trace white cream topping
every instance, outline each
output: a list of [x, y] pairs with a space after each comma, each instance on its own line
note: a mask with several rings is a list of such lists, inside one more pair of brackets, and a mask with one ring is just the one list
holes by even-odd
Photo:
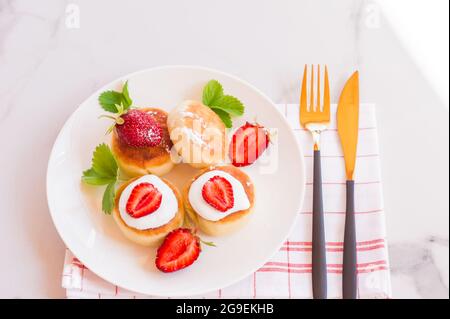
[[[175, 216], [178, 210], [178, 201], [172, 189], [163, 181], [155, 175], [144, 175], [131, 183], [125, 188], [121, 194], [119, 201], [119, 212], [121, 217], [126, 224], [131, 227], [140, 230], [155, 228], [165, 225]], [[159, 208], [152, 213], [143, 217], [135, 218], [129, 215], [126, 210], [126, 206], [129, 198], [135, 186], [142, 183], [150, 183], [157, 188], [162, 195], [162, 199]]]
[[[220, 170], [211, 170], [200, 176], [191, 184], [188, 195], [189, 199], [189, 202], [194, 210], [203, 218], [212, 221], [217, 221], [237, 211], [248, 209], [250, 207], [250, 203], [243, 186], [238, 180], [228, 173]], [[202, 190], [205, 183], [214, 176], [219, 176], [225, 178], [232, 186], [234, 199], [234, 203], [233, 207], [224, 212], [217, 210], [206, 202], [202, 195]]]

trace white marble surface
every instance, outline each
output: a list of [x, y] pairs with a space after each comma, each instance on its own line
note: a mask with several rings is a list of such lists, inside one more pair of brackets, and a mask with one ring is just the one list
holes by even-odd
[[[330, 69], [333, 100], [337, 100], [340, 88], [353, 69], [361, 70], [361, 96], [364, 101], [376, 103], [380, 136], [385, 202], [392, 269], [393, 296], [397, 298], [449, 298], [449, 202], [448, 111], [414, 64], [377, 8], [371, 1], [356, 0], [226, 1], [204, 0], [181, 1], [41, 0], [0, 0], [0, 128], [2, 177], [0, 183], [0, 211], [2, 218], [0, 225], [0, 297], [64, 297], [64, 292], [60, 287], [60, 276], [63, 262], [64, 246], [52, 224], [46, 203], [45, 184], [46, 165], [52, 144], [65, 120], [83, 99], [104, 84], [121, 75], [147, 67], [169, 64], [194, 64], [220, 69], [244, 78], [265, 92], [276, 102], [294, 102], [298, 101], [299, 79], [304, 63], [327, 63]], [[73, 28], [72, 11], [71, 3], [79, 8], [80, 28]]]

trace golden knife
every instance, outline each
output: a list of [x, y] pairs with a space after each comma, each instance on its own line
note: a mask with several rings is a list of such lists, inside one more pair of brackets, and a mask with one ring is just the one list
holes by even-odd
[[355, 221], [354, 210], [354, 179], [353, 181], [355, 167], [358, 137], [359, 115], [359, 74], [356, 70], [345, 85], [339, 100], [337, 112], [337, 127], [344, 155], [346, 174], [346, 206], [345, 225], [344, 242], [343, 265], [343, 299], [356, 299], [357, 295], [357, 269], [356, 265], [357, 261]]

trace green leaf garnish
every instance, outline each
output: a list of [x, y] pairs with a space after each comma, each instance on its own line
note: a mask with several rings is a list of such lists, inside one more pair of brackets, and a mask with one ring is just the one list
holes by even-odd
[[102, 205], [102, 209], [105, 213], [110, 214], [114, 205], [115, 187], [118, 177], [118, 164], [108, 145], [104, 144], [99, 144], [96, 148], [93, 155], [91, 168], [83, 172], [82, 179], [85, 183], [92, 185], [108, 185], [103, 196]]
[[98, 174], [95, 170], [91, 168], [83, 172], [82, 180], [86, 183], [92, 185], [106, 185], [114, 181], [115, 180], [108, 177], [104, 177]]
[[98, 99], [99, 103], [105, 111], [113, 113], [119, 113], [121, 114], [128, 110], [132, 104], [132, 100], [129, 95], [128, 86], [128, 81], [126, 81], [122, 88], [122, 92], [113, 91], [111, 90], [101, 93]]
[[132, 101], [129, 95], [128, 86], [128, 82], [127, 80], [123, 86], [122, 91], [122, 96], [124, 108], [124, 111], [128, 109], [131, 106], [132, 102]]
[[123, 114], [124, 110], [124, 106], [121, 102], [120, 104], [116, 104], [115, 106], [117, 110], [117, 113], [122, 114]]
[[112, 211], [114, 207], [115, 201], [115, 188], [116, 182], [111, 182], [113, 183], [108, 184], [103, 195], [102, 202], [102, 210], [107, 214], [111, 214]]
[[100, 144], [95, 150], [93, 155], [92, 164], [92, 169], [96, 172], [101, 176], [114, 178], [117, 178], [118, 166], [116, 161], [108, 145], [104, 144]]
[[210, 80], [205, 86], [203, 90], [203, 92], [202, 101], [204, 105], [210, 106], [214, 105], [214, 103], [221, 99], [223, 95], [223, 89], [221, 84], [216, 80]]
[[120, 104], [122, 101], [122, 93], [114, 91], [104, 91], [99, 97], [99, 102], [102, 107], [105, 111], [113, 113], [117, 113], [117, 111], [116, 104]]
[[220, 117], [222, 121], [228, 129], [232, 127], [232, 121], [230, 115], [225, 111], [221, 109], [213, 107], [210, 108]]
[[212, 107], [221, 109], [222, 110], [228, 113], [233, 116], [242, 116], [244, 112], [244, 106], [240, 100], [230, 95], [226, 95], [222, 97], [222, 98], [212, 105]]
[[233, 96], [229, 95], [224, 95], [223, 88], [221, 84], [216, 80], [210, 80], [205, 86], [203, 90], [202, 100], [203, 104], [209, 106], [221, 119], [227, 128], [232, 128], [232, 121], [231, 116], [240, 116], [244, 114], [244, 106], [242, 102], [237, 98]]

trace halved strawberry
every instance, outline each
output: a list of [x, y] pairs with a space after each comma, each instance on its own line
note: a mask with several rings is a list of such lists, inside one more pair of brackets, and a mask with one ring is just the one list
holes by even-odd
[[158, 269], [164, 272], [173, 272], [188, 267], [197, 260], [201, 250], [199, 237], [194, 234], [190, 229], [184, 228], [179, 228], [169, 233], [160, 247], [158, 247], [155, 264]]
[[221, 212], [225, 212], [229, 209], [233, 207], [234, 203], [234, 198], [232, 186], [230, 182], [224, 178], [216, 175], [208, 180], [204, 185], [202, 189], [202, 195], [205, 201], [210, 205]]
[[126, 210], [129, 215], [135, 218], [143, 217], [152, 213], [158, 209], [161, 203], [162, 199], [162, 195], [159, 191], [154, 185], [150, 183], [145, 182], [139, 184], [134, 187], [127, 202], [126, 206]]
[[229, 150], [229, 155], [234, 166], [240, 167], [249, 165], [256, 161], [259, 156], [265, 151], [270, 141], [268, 132], [264, 127], [258, 124], [252, 124], [246, 121], [246, 124], [239, 128], [232, 137]]

